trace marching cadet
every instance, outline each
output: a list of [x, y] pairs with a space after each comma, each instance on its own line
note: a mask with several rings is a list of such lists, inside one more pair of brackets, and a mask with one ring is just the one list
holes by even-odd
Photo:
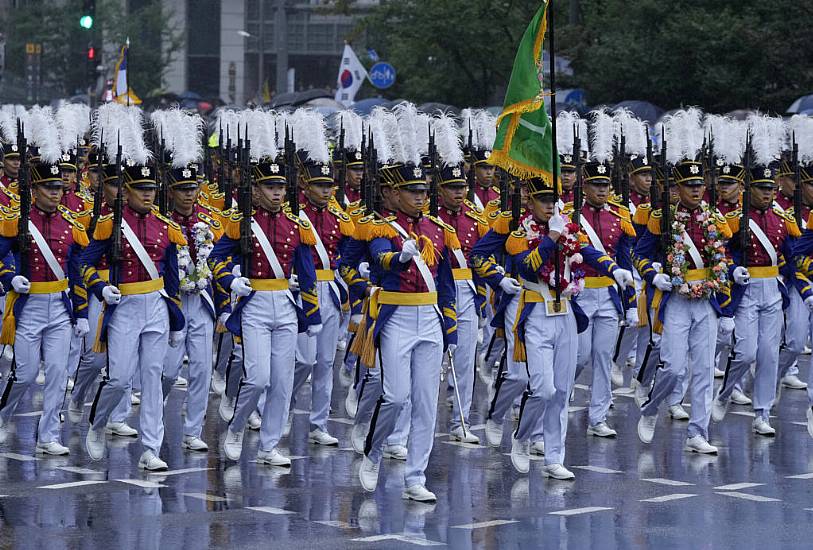
[[770, 425], [769, 414], [775, 398], [778, 378], [779, 346], [783, 322], [782, 311], [787, 304], [789, 291], [782, 280], [798, 287], [804, 306], [813, 311], [813, 293], [808, 280], [796, 277], [796, 263], [793, 250], [794, 240], [802, 234], [793, 218], [785, 211], [774, 206], [776, 164], [781, 150], [781, 141], [770, 139], [774, 133], [772, 125], [783, 125], [782, 120], [761, 116], [754, 116], [749, 119], [754, 158], [749, 159], [752, 150], [746, 149], [746, 170], [750, 169], [744, 192], [742, 209], [729, 213], [727, 219], [733, 235], [728, 245], [733, 263], [734, 284], [730, 301], [725, 310], [734, 314], [735, 336], [732, 360], [728, 364], [723, 382], [713, 402], [712, 417], [717, 423], [725, 417], [728, 402], [735, 385], [755, 362], [753, 404], [755, 415], [752, 427], [756, 434], [770, 437], [775, 435], [775, 429]]
[[[615, 280], [601, 275], [589, 265], [584, 267], [584, 288], [575, 298], [589, 320], [589, 327], [578, 335], [576, 379], [588, 364], [592, 365], [591, 398], [588, 413], [588, 434], [600, 437], [615, 437], [618, 433], [606, 423], [606, 418], [612, 399], [612, 387], [610, 376], [614, 348], [607, 343], [616, 342], [622, 320], [628, 321], [627, 310], [635, 311], [631, 253], [635, 232], [632, 226], [628, 209], [623, 205], [609, 201], [613, 154], [613, 117], [601, 111], [595, 111], [590, 146], [592, 160], [583, 166], [585, 204], [574, 212], [576, 220], [593, 248], [613, 259], [621, 269], [616, 277], [621, 287], [630, 286], [630, 292], [619, 292]], [[631, 274], [629, 281], [619, 279], [627, 273]]]
[[181, 345], [168, 348], [164, 361], [162, 382], [163, 398], [166, 402], [182, 368], [184, 354], [188, 357], [188, 383], [186, 395], [187, 404], [183, 427], [182, 447], [194, 451], [207, 452], [208, 446], [201, 437], [208, 399], [208, 394], [212, 369], [213, 338], [216, 319], [208, 256], [223, 230], [217, 213], [198, 203], [200, 188], [197, 163], [203, 153], [201, 143], [202, 120], [198, 114], [189, 114], [178, 109], [152, 113], [152, 120], [156, 130], [166, 141], [172, 164], [165, 168], [170, 201], [172, 206], [170, 217], [180, 228], [188, 244], [178, 248], [181, 307], [186, 323], [182, 331]]
[[491, 114], [484, 110], [464, 109], [461, 116], [462, 120], [460, 131], [466, 154], [471, 159], [467, 168], [475, 170], [475, 177], [474, 204], [480, 211], [485, 211], [487, 205], [495, 199], [499, 199], [499, 189], [496, 184], [496, 167], [488, 162], [496, 134], [496, 119]]
[[470, 266], [471, 251], [478, 239], [488, 231], [488, 224], [473, 204], [466, 200], [467, 186], [463, 169], [463, 153], [459, 145], [457, 131], [453, 121], [444, 114], [433, 120], [432, 127], [441, 166], [431, 176], [436, 180], [439, 193], [439, 219], [455, 229], [461, 248], [452, 250], [452, 272], [456, 289], [457, 331], [458, 344], [453, 355], [453, 365], [455, 369], [458, 400], [454, 398], [450, 423], [452, 439], [466, 443], [479, 444], [479, 438], [470, 431], [469, 416], [474, 388], [475, 357], [480, 319], [484, 319], [481, 311], [485, 301], [485, 290], [479, 276], [475, 277]]
[[81, 149], [86, 144], [85, 137], [90, 127], [90, 108], [83, 104], [65, 104], [60, 107], [55, 114], [55, 118], [59, 132], [59, 136], [62, 152], [60, 166], [65, 184], [65, 192], [61, 203], [72, 212], [80, 213], [86, 210], [88, 206], [85, 201], [78, 170], [80, 161]]
[[[241, 457], [244, 431], [248, 418], [257, 408], [261, 395], [266, 391], [257, 460], [261, 464], [289, 467], [292, 462], [277, 449], [287, 421], [294, 379], [297, 333], [307, 330], [312, 337], [321, 331], [321, 324], [312, 251], [316, 241], [311, 226], [283, 205], [286, 197], [286, 163], [283, 157], [278, 158], [273, 136], [251, 143], [251, 156], [257, 160], [243, 176], [250, 188], [241, 190], [245, 195], [250, 190], [250, 204], [241, 196], [240, 209], [224, 220], [224, 234], [216, 244], [210, 258], [216, 284], [239, 297], [233, 309], [230, 300], [217, 300], [219, 319], [229, 314], [224, 325], [242, 341], [243, 375], [223, 445], [224, 453], [229, 460], [236, 461]], [[289, 279], [296, 274], [302, 306], [297, 305], [289, 288]], [[250, 238], [248, 250], [241, 250], [241, 237]], [[243, 232], [248, 224], [250, 235]]]
[[381, 169], [382, 177], [388, 179], [398, 197], [398, 214], [374, 222], [370, 232], [370, 253], [381, 274], [381, 290], [376, 294], [377, 310], [373, 312], [374, 326], [370, 327], [369, 345], [364, 354], [369, 359], [379, 355], [383, 393], [376, 406], [369, 430], [359, 476], [363, 489], [372, 492], [376, 489], [384, 442], [395, 427], [398, 416], [407, 401], [413, 404], [403, 498], [434, 503], [437, 496], [426, 488], [425, 472], [434, 440], [439, 380], [443, 353], [455, 354], [456, 338], [455, 291], [450, 262], [452, 250], [460, 248], [454, 230], [437, 218], [423, 213], [427, 198], [427, 181], [416, 142], [415, 107], [409, 103], [396, 107], [398, 122], [397, 134], [388, 136], [396, 145], [392, 163]]
[[359, 208], [361, 200], [361, 186], [363, 175], [364, 161], [362, 151], [363, 122], [361, 117], [353, 111], [347, 110], [338, 113], [336, 122], [344, 133], [343, 145], [344, 149], [340, 150], [338, 140], [333, 154], [334, 164], [334, 172], [338, 171], [342, 163], [346, 163], [346, 169], [343, 193], [343, 200], [339, 201], [341, 206], [349, 213]]
[[21, 155], [16, 141], [18, 120], [22, 125], [26, 137], [30, 136], [29, 112], [21, 105], [3, 105], [0, 109], [0, 128], [5, 139], [3, 145], [3, 174], [0, 178], [0, 205], [8, 207], [13, 204], [19, 204], [19, 198], [17, 194], [17, 182], [21, 161]]
[[[41, 359], [45, 366], [46, 378], [42, 414], [38, 422], [36, 450], [37, 454], [68, 455], [70, 450], [60, 442], [60, 412], [63, 402], [67, 378], [69, 345], [72, 331], [80, 338], [89, 330], [79, 268], [80, 247], [88, 243], [84, 229], [69, 213], [58, 210], [64, 189], [59, 167], [60, 156], [59, 145], [53, 130], [53, 118], [43, 111], [31, 116], [32, 138], [38, 133], [39, 158], [32, 159], [30, 166], [31, 201], [21, 206], [21, 212], [6, 213], [0, 224], [0, 258], [9, 259], [8, 253], [14, 249], [13, 263], [0, 263], [0, 280], [4, 288], [12, 289], [7, 296], [1, 337], [3, 344], [14, 344], [14, 362], [0, 401], [0, 441], [5, 441], [9, 433], [9, 421], [37, 374]], [[25, 255], [15, 243], [22, 237], [19, 232], [20, 219], [27, 219], [25, 238], [29, 239]], [[30, 192], [24, 181], [21, 192]]]
[[[580, 272], [585, 261], [602, 276], [611, 278], [623, 287], [632, 284], [632, 273], [621, 268], [608, 256], [590, 246], [577, 226], [558, 213], [554, 189], [540, 177], [528, 180], [532, 214], [519, 230], [512, 232], [505, 246], [522, 278], [523, 291], [520, 296], [516, 321], [513, 328], [515, 333], [514, 360], [527, 362], [529, 385], [523, 396], [517, 428], [512, 438], [511, 461], [517, 472], [528, 473], [530, 459], [529, 440], [541, 421], [545, 450], [544, 476], [559, 479], [574, 479], [574, 474], [563, 466], [567, 426], [568, 402], [574, 383], [578, 346], [578, 333], [586, 330], [588, 321], [579, 304], [570, 298], [581, 289]], [[557, 279], [555, 262], [558, 258], [559, 262]], [[555, 296], [560, 297], [558, 310]]]
[[[689, 387], [692, 405], [685, 450], [707, 454], [716, 454], [718, 449], [708, 443], [708, 427], [713, 387], [714, 354], [719, 316], [728, 299], [728, 263], [725, 253], [725, 240], [730, 237], [730, 231], [723, 217], [703, 202], [705, 187], [702, 161], [696, 161], [702, 146], [703, 134], [698, 109], [689, 109], [670, 116], [663, 121], [667, 142], [683, 144], [668, 150], [665, 161], [673, 165], [679, 199], [676, 205], [653, 211], [646, 228], [636, 244], [634, 253], [639, 271], [648, 284], [656, 289], [650, 305], [654, 330], [662, 333], [660, 344], [660, 358], [662, 365], [655, 374], [654, 383], [647, 400], [643, 403], [637, 431], [641, 441], [649, 444], [652, 440], [657, 420], [658, 406], [672, 394], [684, 376], [691, 376]], [[734, 323], [730, 316], [723, 316], [720, 322], [730, 335]], [[670, 173], [667, 165], [665, 188], [669, 188]], [[663, 266], [663, 273], [656, 270], [654, 262]]]
[[[108, 352], [107, 376], [100, 385], [90, 412], [90, 423], [85, 442], [90, 459], [102, 460], [106, 446], [104, 431], [107, 422], [125, 394], [135, 373], [139, 371], [141, 382], [140, 433], [143, 450], [138, 467], [148, 470], [166, 470], [168, 465], [158, 457], [164, 433], [161, 379], [167, 344], [174, 348], [181, 344], [184, 319], [178, 304], [179, 280], [177, 247], [188, 245], [179, 226], [154, 210], [157, 186], [154, 168], [147, 165], [150, 155], [143, 138], [142, 113], [137, 108], [111, 103], [100, 107], [94, 135], [104, 136], [107, 151], [114, 151], [121, 145], [123, 163], [119, 191], [126, 199], [126, 206], [118, 197], [112, 214], [99, 218], [91, 241], [81, 258], [84, 280], [89, 291], [106, 304], [98, 337], [99, 347], [106, 345]], [[105, 255], [110, 269], [109, 281], [103, 280], [97, 272]], [[113, 227], [120, 208], [121, 227]]]
[[322, 115], [315, 111], [300, 109], [290, 118], [296, 142], [298, 173], [306, 200], [299, 210], [299, 218], [306, 224], [312, 226], [315, 243], [312, 249], [313, 263], [316, 267], [317, 289], [322, 328], [317, 337], [306, 334], [298, 335], [296, 366], [292, 396], [293, 401], [310, 375], [311, 381], [311, 404], [309, 442], [319, 445], [338, 446], [338, 440], [329, 433], [327, 425], [333, 387], [333, 366], [342, 323], [342, 304], [348, 300], [344, 282], [337, 272], [343, 250], [355, 230], [352, 220], [333, 199], [334, 181]]

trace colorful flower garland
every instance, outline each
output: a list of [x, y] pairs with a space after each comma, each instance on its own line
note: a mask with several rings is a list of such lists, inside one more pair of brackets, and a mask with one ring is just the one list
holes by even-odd
[[188, 293], [195, 293], [203, 291], [208, 286], [211, 275], [207, 260], [214, 246], [214, 235], [207, 223], [197, 221], [192, 228], [192, 237], [197, 253], [196, 262], [192, 262], [191, 254], [188, 246], [178, 247], [178, 261], [181, 291]]
[[[582, 265], [584, 260], [581, 254], [582, 241], [580, 237], [580, 227], [565, 217], [566, 222], [562, 236], [557, 243], [570, 271], [569, 278], [564, 270], [560, 270], [559, 287], [563, 296], [577, 296], [585, 287], [584, 279], [585, 273]], [[543, 234], [539, 224], [530, 216], [521, 221], [521, 227], [525, 230], [530, 249], [535, 249], [547, 233]], [[546, 281], [551, 288], [555, 288], [555, 271], [552, 258], [540, 268], [539, 277], [541, 281]]]
[[681, 295], [689, 299], [697, 299], [708, 298], [711, 294], [719, 291], [728, 284], [728, 267], [725, 257], [725, 246], [710, 210], [705, 202], [701, 202], [700, 206], [695, 212], [695, 219], [702, 229], [705, 240], [705, 244], [702, 251], [702, 257], [709, 267], [711, 276], [701, 281], [687, 281], [686, 277], [689, 270], [689, 263], [688, 258], [690, 245], [684, 241], [683, 236], [686, 229], [686, 224], [693, 213], [677, 211], [675, 208], [672, 226], [672, 243], [667, 252], [667, 262], [670, 267], [667, 273], [671, 278], [673, 288]]

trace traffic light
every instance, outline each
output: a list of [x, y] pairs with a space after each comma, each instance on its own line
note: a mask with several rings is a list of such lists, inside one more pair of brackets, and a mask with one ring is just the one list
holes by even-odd
[[93, 27], [95, 16], [95, 0], [85, 0], [79, 21], [80, 26], [84, 29], [89, 30]]
[[95, 48], [91, 45], [90, 45], [87, 50], [87, 59], [92, 62], [95, 58]]

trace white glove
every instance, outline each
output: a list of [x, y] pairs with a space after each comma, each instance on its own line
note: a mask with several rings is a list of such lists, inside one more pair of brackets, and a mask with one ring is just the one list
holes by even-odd
[[447, 347], [447, 353], [448, 353], [453, 356], [457, 348], [457, 344], [449, 344]]
[[412, 260], [413, 257], [419, 256], [419, 252], [416, 241], [414, 239], [410, 239], [405, 241], [402, 247], [399, 257], [399, 261], [402, 263], [407, 263]]
[[718, 328], [718, 332], [724, 337], [729, 336], [733, 333], [735, 327], [735, 323], [733, 317], [721, 317]]
[[230, 316], [230, 313], [224, 312], [223, 314], [222, 312], [218, 318], [218, 324], [225, 327], [225, 325]]
[[671, 279], [666, 275], [662, 273], [659, 273], [653, 277], [653, 283], [655, 287], [662, 291], [672, 291], [672, 286]]
[[502, 265], [496, 264], [494, 266], [495, 272], [496, 270], [499, 274], [504, 275], [506, 271], [505, 272], [505, 268]]
[[288, 281], [289, 283], [289, 290], [293, 292], [297, 292], [301, 289], [300, 288], [298, 281], [298, 277], [296, 274], [292, 274]]
[[350, 322], [355, 324], [358, 325], [362, 320], [362, 314], [352, 314], [350, 318]]
[[74, 333], [77, 338], [82, 338], [89, 333], [89, 321], [85, 318], [77, 318], [76, 323], [73, 328], [74, 328]]
[[565, 225], [565, 221], [563, 217], [559, 214], [559, 209], [557, 206], [554, 211], [554, 215], [549, 219], [548, 224], [549, 232], [555, 232], [561, 234], [564, 232]]
[[178, 347], [181, 343], [183, 339], [183, 331], [171, 331], [169, 335], [169, 346], [174, 348]]
[[744, 286], [750, 284], [750, 275], [746, 267], [738, 266], [734, 269], [733, 276], [735, 283], [739, 284]]
[[478, 320], [478, 329], [482, 329], [486, 326], [487, 319], [481, 315], [478, 314], [477, 318]]
[[106, 304], [110, 305], [114, 305], [119, 303], [121, 299], [121, 295], [120, 290], [116, 287], [112, 285], [106, 285], [102, 290], [102, 296]]
[[613, 275], [616, 282], [623, 288], [630, 287], [634, 287], [634, 280], [631, 272], [625, 269], [616, 269]]
[[626, 310], [626, 321], [628, 326], [637, 327], [639, 323], [638, 311], [636, 307], [632, 307]]
[[809, 311], [813, 312], [813, 296], [810, 296], [804, 300], [804, 303], [807, 307]]
[[241, 272], [241, 268], [240, 264], [235, 264], [233, 267], [232, 271], [232, 275], [235, 277], [240, 277], [242, 276]]
[[516, 279], [509, 277], [504, 277], [499, 284], [500, 288], [508, 295], [514, 295], [520, 292], [522, 288], [518, 281]]
[[650, 265], [652, 265], [653, 270], [659, 273], [662, 271], [662, 264], [659, 262], [654, 262]]
[[312, 337], [317, 336], [322, 330], [323, 326], [320, 322], [320, 324], [317, 324], [308, 326], [307, 331], [307, 336]]
[[252, 291], [251, 283], [247, 278], [241, 277], [237, 277], [233, 279], [230, 288], [231, 292], [235, 293], [238, 297], [245, 297], [249, 295]]
[[29, 280], [25, 276], [17, 275], [13, 277], [11, 283], [14, 291], [20, 294], [28, 294], [30, 291], [30, 284]]
[[358, 267], [358, 272], [361, 277], [367, 279], [369, 279], [370, 275], [370, 266], [368, 262], [361, 262]]

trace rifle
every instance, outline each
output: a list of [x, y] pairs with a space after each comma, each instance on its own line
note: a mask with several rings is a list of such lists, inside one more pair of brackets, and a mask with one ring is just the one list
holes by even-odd
[[340, 206], [344, 207], [347, 166], [347, 157], [345, 149], [345, 131], [343, 127], [343, 120], [340, 120], [340, 126], [338, 147], [339, 155], [339, 167], [337, 181], [336, 200]]
[[163, 128], [161, 128], [161, 134], [159, 140], [159, 153], [156, 162], [156, 183], [158, 186], [158, 200], [159, 212], [163, 215], [167, 215], [169, 208], [169, 200], [166, 176], [165, 153], [166, 155], [165, 141], [163, 137]]
[[647, 160], [650, 164], [650, 171], [651, 179], [649, 195], [650, 193], [650, 201], [652, 210], [657, 209], [658, 199], [657, 174], [657, 167], [653, 155], [653, 145], [649, 131], [648, 125], [646, 131], [647, 147], [646, 152]]
[[[217, 183], [218, 183], [218, 193], [225, 193], [225, 171], [226, 159], [225, 152], [223, 148], [224, 144], [223, 139], [223, 130], [221, 124], [218, 135], [218, 155], [219, 159]], [[228, 209], [230, 205], [227, 199], [224, 204], [224, 210]]]
[[360, 207], [366, 207], [367, 203], [367, 184], [368, 172], [367, 153], [368, 155], [367, 146], [367, 136], [362, 127], [362, 133], [361, 150], [363, 162], [362, 167], [362, 177], [359, 188], [360, 200]]
[[714, 145], [713, 126], [709, 132], [707, 154], [710, 175], [709, 178], [709, 197], [711, 210], [714, 211], [717, 207], [717, 167], [714, 149]]
[[523, 207], [522, 203], [521, 180], [517, 178], [512, 178], [513, 187], [511, 205], [511, 220], [509, 226], [510, 230], [513, 231], [517, 230], [519, 226], [520, 218], [522, 214]]
[[499, 178], [500, 200], [500, 212], [504, 212], [508, 210], [509, 206], [509, 197], [508, 180], [508, 176], [506, 171], [498, 168], [499, 172]]
[[208, 130], [205, 130], [202, 134], [201, 141], [202, 139], [203, 162], [202, 164], [203, 178], [207, 183], [211, 183], [212, 173], [211, 155], [208, 146]]
[[617, 196], [621, 195], [621, 171], [620, 167], [621, 163], [621, 152], [623, 149], [623, 134], [619, 137], [614, 139], [613, 144], [613, 149], [612, 153], [613, 155], [612, 168], [611, 183], [613, 194]]
[[573, 150], [576, 173], [576, 180], [574, 184], [574, 202], [573, 221], [575, 224], [580, 225], [581, 210], [583, 206], [583, 185], [582, 160], [580, 152], [581, 146], [578, 125], [574, 124], [573, 128], [574, 136]]
[[97, 152], [97, 163], [95, 168], [97, 176], [97, 185], [94, 191], [94, 200], [92, 210], [92, 215], [89, 226], [88, 231], [89, 238], [92, 238], [101, 213], [101, 204], [104, 199], [103, 189], [104, 183], [104, 171], [102, 163], [105, 156], [103, 129], [101, 131], [99, 146]]
[[671, 172], [671, 167], [666, 159], [667, 147], [667, 143], [665, 135], [665, 129], [662, 128], [661, 159], [661, 164], [664, 177], [664, 187], [662, 195], [661, 211], [662, 215], [661, 220], [661, 237], [663, 249], [665, 256], [671, 244], [671, 205], [669, 183]]
[[298, 216], [299, 212], [299, 200], [298, 177], [296, 166], [296, 147], [293, 140], [292, 130], [286, 126], [285, 140], [283, 149], [284, 161], [286, 168], [286, 192], [288, 205], [293, 215]]
[[[469, 169], [466, 175], [467, 185], [468, 185], [467, 198], [470, 202], [474, 202], [475, 198], [476, 175], [475, 170], [475, 159], [473, 151], [473, 132], [470, 119], [469, 118], [468, 137], [468, 141], [467, 145], [468, 153], [468, 159]], [[482, 206], [485, 208], [485, 204]]]
[[227, 126], [226, 147], [221, 162], [226, 164], [226, 168], [224, 168], [223, 181], [223, 190], [225, 198], [224, 209], [225, 211], [231, 207], [233, 198], [233, 155], [235, 155], [232, 146], [231, 138], [229, 134], [229, 129]]
[[794, 175], [794, 193], [793, 198], [794, 216], [798, 226], [800, 229], [804, 229], [804, 220], [802, 214], [802, 202], [801, 179], [801, 169], [799, 159], [798, 143], [795, 137], [795, 131], [792, 137], [792, 164]]
[[622, 129], [620, 145], [620, 152], [621, 158], [619, 162], [619, 172], [622, 202], [625, 208], [629, 209], [630, 203], [629, 171], [628, 168], [628, 156], [626, 152], [626, 140]]
[[241, 215], [240, 224], [240, 254], [241, 276], [250, 278], [252, 243], [252, 233], [251, 229], [252, 211], [250, 156], [250, 142], [246, 125], [245, 138], [241, 143], [238, 139], [238, 149], [240, 173], [239, 190], [239, 197], [238, 202]]
[[749, 264], [748, 259], [748, 251], [751, 239], [750, 224], [749, 226], [750, 214], [751, 180], [752, 180], [751, 168], [752, 158], [752, 149], [751, 134], [749, 130], [746, 141], [746, 147], [744, 161], [744, 184], [740, 224], [740, 240], [739, 244], [742, 256], [741, 265], [747, 269]]
[[440, 172], [438, 168], [436, 144], [435, 143], [434, 135], [430, 127], [429, 137], [430, 176], [431, 176], [429, 192], [429, 216], [438, 217], [438, 181], [440, 178]]
[[114, 201], [112, 230], [111, 239], [110, 264], [110, 283], [114, 286], [118, 286], [121, 259], [122, 255], [122, 244], [121, 240], [122, 234], [121, 230], [123, 210], [123, 192], [122, 169], [122, 149], [120, 141], [120, 135], [117, 135], [116, 172], [116, 197]]
[[32, 204], [28, 160], [28, 150], [27, 141], [24, 134], [24, 123], [18, 118], [17, 123], [17, 145], [21, 160], [18, 175], [18, 190], [20, 203], [16, 247], [19, 257], [20, 275], [30, 279], [30, 235], [29, 228], [30, 212]]

